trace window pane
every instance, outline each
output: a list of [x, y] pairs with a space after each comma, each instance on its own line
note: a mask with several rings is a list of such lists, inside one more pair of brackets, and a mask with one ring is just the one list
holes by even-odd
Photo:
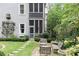
[[21, 33], [24, 33], [24, 29], [21, 29]]
[[41, 34], [42, 32], [42, 24], [43, 26], [42, 22], [43, 24], [42, 20], [39, 20], [39, 30]]
[[20, 24], [20, 28], [23, 29], [24, 28], [24, 24]]
[[38, 12], [38, 3], [35, 3], [34, 6], [34, 12]]
[[24, 24], [20, 24], [20, 27], [21, 33], [24, 33]]
[[30, 29], [30, 33], [33, 33], [33, 29], [34, 30], [32, 26]]
[[10, 14], [6, 14], [6, 19], [11, 19], [11, 18]]
[[24, 12], [24, 5], [20, 5], [20, 13], [23, 14]]
[[34, 25], [34, 20], [29, 20], [29, 25], [32, 26]]
[[29, 12], [33, 12], [33, 3], [29, 3]]
[[35, 33], [38, 33], [38, 20], [35, 20]]
[[39, 3], [39, 12], [43, 12], [43, 3]]

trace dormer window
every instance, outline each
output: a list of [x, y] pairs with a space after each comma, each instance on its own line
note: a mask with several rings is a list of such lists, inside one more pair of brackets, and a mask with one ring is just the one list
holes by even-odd
[[20, 14], [24, 14], [24, 5], [22, 3], [20, 6]]
[[6, 14], [6, 19], [9, 19], [7, 20], [11, 19], [11, 15], [10, 14]]

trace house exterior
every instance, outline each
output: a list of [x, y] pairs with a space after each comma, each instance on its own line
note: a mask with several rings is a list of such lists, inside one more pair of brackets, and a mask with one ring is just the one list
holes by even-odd
[[2, 21], [6, 21], [7, 20], [6, 17], [7, 14], [10, 14], [11, 18], [10, 20], [14, 22], [15, 22], [15, 28], [14, 35], [16, 35], [18, 37], [22, 36], [27, 35], [31, 37], [33, 37], [38, 34], [42, 33], [47, 30], [45, 30], [46, 28], [46, 23], [45, 19], [46, 21], [45, 14], [45, 8], [46, 4], [44, 3], [0, 3], [0, 37], [4, 37], [4, 35], [2, 33]]

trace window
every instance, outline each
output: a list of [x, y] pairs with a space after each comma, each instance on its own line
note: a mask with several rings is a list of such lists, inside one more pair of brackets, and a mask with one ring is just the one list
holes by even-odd
[[32, 26], [34, 25], [34, 20], [29, 20], [29, 25]]
[[39, 12], [43, 12], [43, 3], [39, 3]]
[[29, 12], [33, 12], [33, 3], [29, 3]]
[[42, 27], [43, 23], [42, 20], [39, 20], [39, 32], [42, 33]]
[[6, 19], [11, 19], [11, 15], [10, 14], [6, 14]]
[[21, 33], [24, 33], [24, 24], [20, 24], [20, 29]]
[[35, 33], [38, 33], [38, 20], [35, 20]]
[[24, 5], [20, 5], [20, 13], [23, 14], [24, 14]]
[[34, 30], [33, 27], [30, 27], [30, 33], [33, 33]]
[[34, 12], [38, 12], [38, 3], [34, 3]]

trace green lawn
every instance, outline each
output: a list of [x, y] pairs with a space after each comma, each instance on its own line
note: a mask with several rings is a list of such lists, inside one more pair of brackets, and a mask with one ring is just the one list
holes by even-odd
[[28, 45], [20, 52], [15, 55], [19, 56], [31, 56], [34, 48], [38, 47], [38, 43], [34, 41], [32, 41], [28, 44], [30, 45]]
[[[5, 46], [5, 48], [0, 51], [2, 51], [7, 55], [13, 51], [17, 50], [18, 49], [24, 45], [22, 44], [28, 43], [26, 42], [17, 42], [5, 41], [0, 41], [0, 44], [4, 44]], [[37, 47], [38, 45], [38, 43], [32, 40], [24, 49], [16, 54], [14, 55], [19, 56], [28, 56], [32, 55], [32, 53], [33, 49]]]
[[22, 46], [24, 43], [25, 42], [17, 42], [5, 41], [0, 41], [0, 44], [4, 44], [5, 46], [5, 48], [0, 51], [3, 51], [7, 56], [9, 52], [10, 53], [15, 50]]

